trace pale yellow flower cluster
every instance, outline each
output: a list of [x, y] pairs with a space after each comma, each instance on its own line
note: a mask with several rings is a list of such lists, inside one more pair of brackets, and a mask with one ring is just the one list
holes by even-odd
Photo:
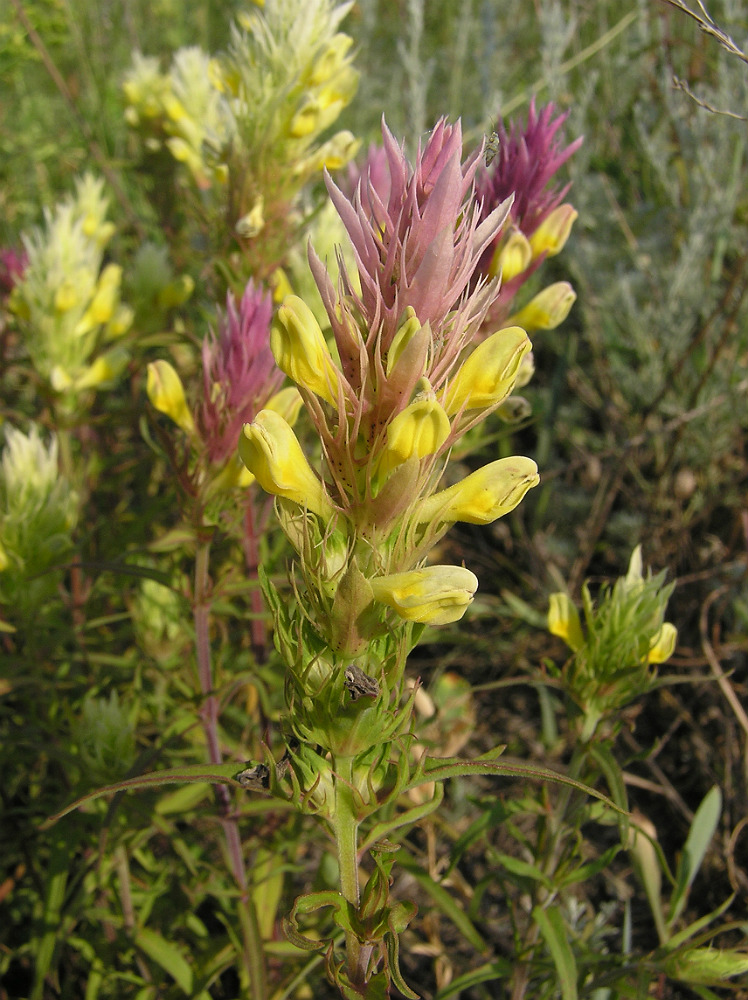
[[11, 306], [22, 326], [26, 348], [37, 371], [59, 392], [74, 392], [96, 386], [115, 377], [124, 367], [128, 355], [115, 343], [129, 328], [133, 318], [132, 310], [119, 301], [122, 269], [112, 262], [102, 267], [105, 248], [114, 232], [114, 225], [105, 219], [108, 202], [103, 192], [103, 182], [87, 174], [77, 182], [75, 196], [67, 199], [46, 215], [44, 227], [34, 231], [23, 240], [29, 261], [22, 278], [11, 294]]
[[266, 226], [270, 203], [280, 189], [298, 191], [311, 174], [345, 165], [359, 148], [352, 134], [343, 130], [320, 144], [319, 137], [336, 119], [355, 93], [359, 77], [351, 65], [352, 38], [336, 30], [351, 4], [336, 5], [330, 0], [269, 0], [260, 8], [240, 14], [227, 51], [216, 58], [194, 46], [177, 50], [168, 72], [162, 72], [156, 58], [136, 54], [123, 86], [128, 105], [125, 116], [129, 124], [143, 133], [146, 148], [155, 150], [165, 145], [177, 161], [184, 163], [198, 189], [229, 188], [236, 234], [243, 239], [254, 239]]

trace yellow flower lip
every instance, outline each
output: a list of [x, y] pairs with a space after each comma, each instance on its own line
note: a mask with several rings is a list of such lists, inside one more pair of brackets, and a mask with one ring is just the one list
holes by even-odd
[[259, 412], [252, 424], [245, 424], [238, 444], [240, 459], [266, 492], [290, 500], [328, 520], [332, 517], [334, 510], [321, 482], [310, 466], [292, 428], [282, 416], [273, 410], [266, 408]]
[[514, 229], [494, 254], [489, 267], [489, 274], [494, 278], [500, 274], [503, 282], [508, 282], [525, 271], [532, 261], [533, 257], [532, 247], [526, 236], [518, 229]]
[[414, 456], [419, 459], [437, 453], [449, 436], [451, 426], [445, 410], [435, 398], [426, 396], [411, 403], [392, 419], [387, 428], [387, 443], [380, 467], [385, 473]]
[[489, 524], [514, 509], [520, 502], [528, 490], [540, 483], [536, 463], [530, 459], [522, 456], [513, 456], [490, 463], [449, 488], [433, 495], [422, 503], [417, 513], [419, 523], [433, 522], [437, 524], [448, 524], [460, 521], [477, 524]]
[[318, 323], [311, 310], [302, 299], [293, 294], [286, 298], [278, 311], [277, 319], [271, 330], [270, 345], [278, 367], [298, 385], [311, 391], [331, 404], [336, 404], [339, 375]]
[[518, 324], [529, 331], [554, 329], [566, 319], [577, 297], [575, 291], [568, 282], [563, 281], [551, 284], [538, 293], [528, 304], [511, 318], [510, 322]]
[[193, 434], [195, 430], [194, 422], [186, 401], [184, 390], [180, 377], [171, 364], [163, 359], [148, 364], [147, 371], [147, 384], [146, 389], [148, 397], [155, 408], [169, 417], [183, 430], [189, 434]]
[[423, 568], [371, 579], [370, 583], [375, 600], [392, 608], [404, 620], [422, 624], [443, 625], [459, 620], [471, 603], [478, 586], [478, 579], [472, 572], [464, 567], [448, 566], [428, 566]]
[[549, 214], [532, 234], [529, 241], [534, 259], [544, 253], [547, 257], [555, 256], [562, 250], [568, 240], [573, 224], [579, 215], [577, 211], [571, 204], [565, 203], [552, 210]]
[[462, 365], [449, 385], [444, 402], [445, 411], [451, 416], [464, 409], [488, 408], [499, 404], [511, 391], [516, 381], [523, 359], [531, 351], [531, 343], [524, 329], [517, 325], [499, 330], [475, 348]]
[[575, 652], [581, 649], [584, 644], [584, 637], [578, 612], [568, 595], [562, 592], [551, 594], [548, 615], [548, 628], [551, 633], [559, 637]]

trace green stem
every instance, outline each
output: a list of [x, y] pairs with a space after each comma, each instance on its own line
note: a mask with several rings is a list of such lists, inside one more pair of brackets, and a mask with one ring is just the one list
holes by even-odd
[[[358, 867], [358, 821], [353, 784], [353, 757], [335, 757], [335, 809], [332, 824], [337, 848], [340, 888], [345, 899], [357, 910], [360, 902]], [[352, 985], [360, 990], [365, 989], [367, 970], [372, 950], [370, 946], [362, 946], [355, 932], [347, 930], [345, 934], [347, 972]]]

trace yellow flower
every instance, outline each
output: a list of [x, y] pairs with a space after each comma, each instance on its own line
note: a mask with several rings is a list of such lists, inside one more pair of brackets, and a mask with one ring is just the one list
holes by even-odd
[[274, 394], [267, 403], [265, 408], [272, 410], [282, 416], [290, 426], [294, 426], [298, 418], [303, 402], [298, 390], [294, 387], [287, 387]]
[[353, 42], [352, 38], [343, 33], [336, 33], [326, 47], [323, 53], [314, 66], [309, 81], [310, 85], [315, 86], [325, 83], [330, 80], [342, 69], [348, 65], [349, 61], [347, 54]]
[[245, 424], [239, 442], [239, 454], [243, 463], [267, 493], [290, 500], [328, 520], [335, 513], [321, 482], [312, 470], [291, 427], [284, 418], [268, 408], [262, 410], [251, 424]]
[[385, 604], [395, 610], [400, 617], [411, 622], [435, 625], [447, 624], [459, 620], [472, 601], [478, 585], [477, 577], [465, 567], [445, 566], [430, 566], [419, 569], [371, 579], [370, 583], [375, 600]]
[[479, 524], [489, 524], [516, 507], [529, 489], [537, 485], [539, 481], [536, 463], [530, 459], [520, 456], [512, 456], [489, 464], [478, 470], [453, 486], [434, 495], [423, 502], [417, 512], [418, 522], [451, 523], [458, 521]]
[[672, 623], [665, 622], [651, 640], [647, 660], [649, 664], [659, 664], [665, 662], [673, 654], [677, 638], [677, 630]]
[[297, 296], [292, 295], [287, 297], [278, 311], [277, 320], [271, 331], [270, 346], [279, 368], [297, 384], [313, 392], [330, 403], [335, 403], [337, 399], [338, 373], [316, 318], [304, 301]]
[[[404, 319], [393, 338], [387, 353], [386, 366], [387, 376], [391, 375], [398, 361], [414, 338], [423, 328], [412, 306], [407, 306], [404, 315]], [[428, 334], [428, 326], [425, 333]]]
[[182, 430], [189, 434], [193, 434], [195, 430], [194, 422], [186, 401], [183, 385], [179, 376], [171, 364], [163, 360], [159, 360], [149, 364], [147, 370], [147, 384], [146, 391], [153, 406], [159, 411], [170, 417]]
[[490, 263], [489, 273], [492, 278], [500, 274], [503, 282], [507, 282], [525, 271], [533, 259], [533, 253], [530, 243], [524, 234], [516, 228], [497, 250]]
[[478, 346], [462, 365], [451, 382], [447, 391], [444, 404], [446, 412], [451, 416], [463, 409], [486, 408], [501, 402], [513, 388], [523, 359], [531, 349], [531, 343], [525, 331], [515, 326], [498, 331]]
[[119, 265], [108, 264], [102, 272], [99, 278], [95, 295], [90, 304], [89, 309], [95, 322], [100, 324], [107, 323], [112, 316], [119, 293], [122, 274], [122, 269]]
[[509, 322], [519, 325], [530, 331], [541, 329], [550, 330], [558, 326], [567, 316], [576, 298], [576, 294], [568, 282], [557, 282], [545, 288], [532, 299], [527, 305], [511, 318]]
[[447, 413], [431, 394], [415, 400], [393, 418], [387, 428], [387, 444], [382, 459], [380, 468], [386, 473], [414, 456], [419, 459], [437, 452], [448, 437], [451, 429]]
[[578, 216], [578, 213], [571, 204], [562, 204], [555, 209], [547, 216], [530, 237], [530, 245], [532, 249], [533, 259], [544, 253], [549, 257], [558, 254], [563, 248], [568, 239], [574, 222]]
[[235, 232], [242, 238], [248, 239], [256, 236], [261, 232], [265, 225], [264, 210], [264, 199], [261, 194], [255, 202], [252, 208], [242, 218], [238, 220], [235, 226]]
[[575, 652], [582, 648], [584, 641], [579, 615], [577, 609], [565, 593], [559, 592], [551, 595], [548, 616], [548, 628], [551, 634], [558, 636]]

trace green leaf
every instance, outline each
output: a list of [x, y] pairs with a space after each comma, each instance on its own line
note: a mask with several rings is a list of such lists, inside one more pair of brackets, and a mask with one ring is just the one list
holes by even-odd
[[[142, 928], [135, 935], [134, 941], [137, 946], [171, 976], [184, 993], [191, 997], [193, 990], [193, 973], [187, 961], [177, 947], [156, 932], [148, 928]], [[210, 1000], [209, 995], [203, 991], [197, 996], [203, 1000]]]
[[541, 781], [548, 781], [569, 786], [603, 802], [619, 814], [626, 815], [625, 811], [607, 796], [582, 782], [548, 768], [511, 759], [467, 761], [459, 758], [424, 758], [419, 764], [403, 791], [422, 785], [430, 781], [441, 781], [456, 777], [465, 777], [472, 774], [512, 777]]
[[[734, 893], [712, 911], [704, 916], [699, 918], [685, 928], [674, 935], [667, 941], [667, 949], [675, 949], [703, 931], [729, 908], [734, 899]], [[723, 933], [731, 927], [723, 925], [720, 929]], [[707, 941], [711, 935], [711, 932], [705, 936]]]
[[446, 1000], [459, 995], [473, 986], [506, 978], [512, 973], [514, 967], [511, 962], [498, 959], [470, 971], [458, 977], [436, 994], [435, 1000]]
[[536, 866], [530, 863], [503, 853], [496, 853], [494, 856], [509, 873], [538, 882], [550, 891], [553, 887], [553, 883], [551, 879]]
[[84, 804], [105, 796], [119, 792], [157, 787], [161, 785], [188, 782], [210, 782], [216, 784], [232, 784], [239, 788], [243, 787], [233, 777], [241, 769], [235, 761], [224, 764], [201, 764], [187, 765], [155, 772], [124, 780], [96, 790], [76, 800], [59, 812], [50, 817], [39, 826], [42, 831], [49, 829], [63, 817]]
[[486, 948], [485, 942], [467, 915], [458, 905], [451, 895], [420, 868], [420, 866], [402, 849], [396, 856], [397, 863], [407, 870], [430, 896], [441, 910], [457, 927], [469, 943], [478, 951], [483, 952]]
[[31, 996], [32, 1000], [40, 1000], [43, 995], [45, 980], [52, 963], [56, 942], [61, 929], [61, 916], [70, 867], [70, 859], [77, 846], [75, 839], [70, 840], [60, 835], [52, 847], [46, 879], [47, 892], [44, 900], [43, 923], [45, 931], [36, 947], [34, 969], [34, 980]]
[[722, 796], [718, 786], [714, 786], [703, 799], [694, 816], [676, 871], [676, 885], [670, 903], [670, 913], [668, 921], [668, 927], [672, 926], [682, 911], [691, 885], [702, 863], [704, 856], [718, 824], [722, 807]]
[[444, 795], [444, 789], [442, 783], [436, 783], [433, 797], [424, 803], [411, 808], [389, 820], [374, 825], [358, 849], [363, 852], [377, 842], [385, 839], [395, 830], [418, 822], [436, 810], [442, 802]]
[[388, 971], [391, 979], [398, 991], [409, 1000], [419, 1000], [419, 996], [410, 989], [403, 979], [399, 965], [399, 935], [405, 928], [416, 911], [415, 904], [401, 904], [393, 909], [388, 920], [390, 931], [385, 938]]
[[558, 888], [568, 887], [573, 884], [587, 881], [595, 875], [607, 868], [616, 855], [623, 849], [620, 844], [615, 844], [593, 861], [581, 864], [576, 867], [564, 872], [562, 876], [556, 878], [555, 883]]
[[577, 1000], [577, 969], [575, 959], [566, 935], [566, 931], [560, 910], [556, 907], [549, 907], [545, 910], [539, 906], [533, 908], [533, 918], [537, 924], [550, 953], [557, 972], [563, 1000]]

